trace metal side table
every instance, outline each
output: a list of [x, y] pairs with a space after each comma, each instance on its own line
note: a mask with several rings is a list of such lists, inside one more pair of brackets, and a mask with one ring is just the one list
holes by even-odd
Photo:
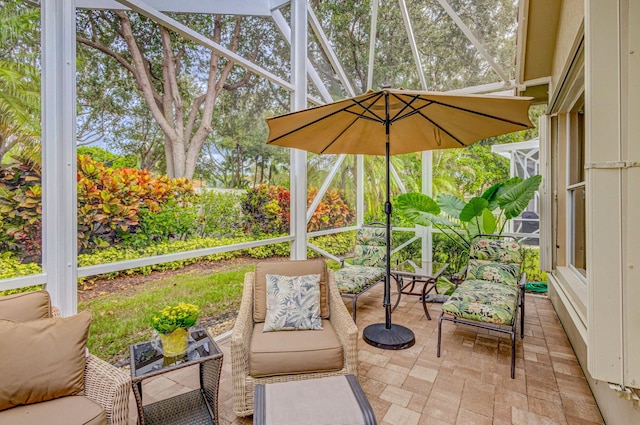
[[[181, 424], [192, 424], [215, 425], [219, 423], [218, 410], [218, 392], [223, 356], [222, 352], [207, 331], [203, 329], [193, 328], [189, 330], [191, 336], [188, 346], [187, 353], [183, 356], [172, 358], [165, 358], [162, 353], [149, 341], [143, 342], [130, 346], [132, 386], [137, 406], [140, 425], [147, 425], [160, 424], [164, 425]], [[194, 365], [199, 365], [199, 374], [200, 388], [195, 390], [146, 405], [142, 405], [142, 382], [146, 379], [165, 374], [169, 372]]]
[[[408, 261], [403, 263], [397, 268], [390, 272], [396, 279], [401, 289], [401, 294], [420, 296], [420, 302], [422, 303], [423, 309], [428, 320], [432, 320], [426, 304], [427, 295], [432, 291], [437, 292], [436, 284], [437, 280], [448, 267], [448, 263], [441, 263], [421, 262], [420, 265]], [[416, 284], [422, 284], [422, 289], [416, 288]], [[408, 270], [410, 267], [411, 271]]]

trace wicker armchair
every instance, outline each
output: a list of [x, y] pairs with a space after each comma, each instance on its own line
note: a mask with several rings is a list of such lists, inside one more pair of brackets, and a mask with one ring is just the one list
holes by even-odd
[[[294, 381], [340, 375], [352, 374], [357, 376], [357, 328], [348, 312], [337, 288], [333, 272], [329, 270], [328, 275], [329, 303], [330, 315], [328, 320], [335, 331], [343, 352], [343, 362], [340, 370], [290, 374], [280, 374], [273, 376], [251, 376], [250, 371], [250, 365], [249, 356], [254, 328], [254, 290], [255, 274], [252, 272], [245, 275], [243, 295], [239, 313], [231, 337], [232, 373], [234, 404], [232, 408], [237, 416], [247, 416], [253, 414], [254, 402], [254, 389], [256, 384], [265, 384], [279, 382]], [[287, 275], [287, 263], [277, 263], [281, 274]], [[284, 332], [290, 335], [297, 334], [297, 331]], [[277, 334], [283, 334], [283, 332], [271, 332]], [[325, 271], [327, 266], [322, 262]]]
[[[86, 360], [84, 377], [85, 381], [85, 395], [102, 406], [107, 416], [107, 422], [111, 425], [127, 425], [129, 420], [129, 396], [131, 388], [131, 380], [130, 375], [99, 358], [93, 355], [89, 354]], [[60, 317], [60, 313], [58, 307], [52, 306], [52, 317]]]
[[[59, 383], [65, 379], [60, 376], [37, 375], [36, 383], [37, 387], [24, 389], [24, 394], [12, 390], [11, 396], [4, 400], [5, 408], [0, 411], [0, 423], [44, 423], [47, 418], [53, 418], [55, 423], [65, 423], [71, 425], [75, 423], [105, 423], [109, 425], [127, 425], [129, 421], [129, 395], [131, 387], [131, 380], [129, 374], [92, 355], [87, 354], [84, 362], [84, 397], [72, 395], [54, 395], [60, 390]], [[59, 309], [51, 304], [48, 292], [43, 290], [0, 297], [0, 318], [9, 322], [26, 323], [37, 323], [45, 319], [61, 317]], [[49, 334], [40, 338], [45, 341], [56, 339], [60, 344], [61, 332]], [[55, 353], [40, 352], [40, 356], [54, 355]], [[25, 404], [25, 393], [31, 400]], [[47, 379], [56, 380], [49, 386]], [[76, 344], [72, 339], [67, 342], [71, 345]], [[59, 365], [65, 373], [69, 370]], [[7, 403], [15, 406], [7, 408]], [[49, 329], [55, 329], [53, 323]]]

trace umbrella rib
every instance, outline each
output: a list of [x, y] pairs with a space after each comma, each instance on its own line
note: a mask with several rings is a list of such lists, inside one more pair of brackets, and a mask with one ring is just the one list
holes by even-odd
[[[322, 154], [334, 144], [347, 130], [353, 126], [357, 120], [361, 118], [373, 121], [374, 122], [383, 122], [381, 117], [377, 117], [379, 116], [370, 110], [370, 109], [375, 103], [382, 95], [381, 93], [379, 97], [372, 102], [367, 106], [363, 106], [359, 101], [353, 100], [354, 102], [365, 110], [361, 113], [358, 113], [351, 111], [346, 108], [343, 110], [349, 113], [356, 115], [353, 121], [346, 127], [327, 145], [322, 149], [320, 153]], [[380, 119], [378, 120], [364, 115], [365, 111], [371, 113], [375, 117]], [[367, 100], [372, 99], [368, 98]]]
[[[442, 131], [463, 147], [467, 145], [460, 140], [455, 136], [435, 122], [420, 111], [422, 109], [434, 103], [432, 100], [428, 100], [429, 103], [418, 108], [412, 107], [410, 103], [399, 97], [394, 94], [394, 97], [405, 104], [407, 106], [403, 110], [407, 107], [413, 108], [413, 111], [401, 117], [400, 118], [398, 113], [394, 118], [394, 120], [400, 120], [406, 118], [415, 114], [419, 114], [425, 119], [435, 126], [438, 129]], [[414, 100], [418, 98], [415, 96]]]
[[[367, 116], [363, 115], [363, 113], [359, 113], [347, 110], [346, 108], [344, 111], [352, 114], [360, 118], [368, 120], [379, 123], [383, 123], [383, 122], [382, 118], [377, 119]], [[368, 112], [370, 112], [375, 116], [377, 117], [378, 116], [374, 113], [370, 111]]]
[[468, 146], [460, 140], [455, 136], [445, 129], [428, 117], [422, 113], [418, 111], [417, 113], [421, 115], [424, 118], [431, 123], [438, 129], [442, 131], [462, 146], [464, 146], [462, 147]]
[[[383, 93], [379, 93], [378, 97], [372, 102], [367, 106], [363, 105], [364, 101], [358, 101], [354, 99], [354, 103], [363, 108], [365, 110], [360, 115], [360, 117], [372, 120], [372, 121], [384, 123], [384, 118], [378, 115], [374, 112], [369, 109], [385, 94]], [[365, 111], [371, 113], [377, 120], [373, 118], [364, 115]], [[372, 98], [368, 98], [364, 100], [369, 100]], [[355, 113], [350, 111], [346, 110], [348, 112]]]
[[350, 127], [358, 120], [357, 116], [353, 121], [340, 132], [335, 138], [320, 151], [320, 154], [324, 154], [326, 150], [330, 148]]
[[520, 126], [525, 128], [529, 128], [529, 126], [518, 122], [468, 109], [451, 105], [441, 102], [435, 100], [429, 99], [427, 104], [424, 105], [419, 108], [412, 107], [411, 104], [418, 97], [414, 97], [412, 101], [408, 102], [393, 93], [394, 97], [406, 105], [406, 106], [403, 110], [409, 107], [413, 109], [413, 111], [403, 116], [399, 117], [400, 113], [397, 114], [392, 121], [399, 120], [409, 117], [417, 113], [436, 127], [445, 133], [462, 146], [468, 146], [456, 137], [440, 125], [424, 114], [421, 110], [428, 106], [435, 104], [477, 115]]
[[[390, 119], [391, 124], [392, 123], [396, 121], [410, 116], [416, 113], [417, 111], [418, 110], [410, 105], [419, 98], [416, 96], [412, 97], [411, 101], [407, 102], [403, 99], [392, 93], [393, 96], [400, 101], [406, 105], [394, 116], [394, 117]], [[415, 112], [411, 112], [403, 116], [400, 115], [408, 108], [410, 108]]]
[[[429, 106], [432, 104], [436, 104], [476, 115], [485, 117], [489, 118], [503, 122], [510, 123], [525, 128], [525, 129], [530, 127], [526, 124], [515, 121], [501, 117], [476, 111], [469, 109], [447, 104], [447, 103], [440, 102], [436, 100], [429, 100], [431, 103], [424, 106]], [[419, 110], [415, 110], [419, 113], [424, 116]]]
[[[291, 134], [310, 126], [339, 113], [345, 111], [352, 113], [353, 112], [347, 110], [354, 105], [350, 104], [346, 106], [327, 115], [321, 117], [311, 122], [305, 124], [288, 132], [273, 139], [269, 141], [268, 140], [268, 144], [272, 144], [278, 140], [290, 135]], [[374, 97], [378, 96], [378, 99], [381, 95], [377, 93], [364, 100], [368, 100]], [[353, 102], [361, 106], [359, 102], [355, 101]], [[296, 113], [291, 114], [286, 115], [290, 116]], [[353, 124], [352, 123], [349, 127]]]

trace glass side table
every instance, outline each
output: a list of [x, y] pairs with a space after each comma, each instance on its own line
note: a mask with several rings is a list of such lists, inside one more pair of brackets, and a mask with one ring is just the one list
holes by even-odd
[[[424, 262], [416, 263], [412, 261], [406, 261], [391, 270], [391, 275], [395, 277], [401, 287], [400, 294], [412, 295], [419, 296], [427, 319], [431, 321], [431, 317], [427, 307], [427, 295], [432, 291], [437, 292], [436, 281], [448, 267], [448, 263], [440, 263]], [[416, 284], [422, 284], [422, 289], [416, 288]]]
[[[166, 425], [175, 424], [202, 424], [215, 425], [219, 423], [218, 414], [218, 392], [223, 356], [221, 351], [211, 336], [206, 330], [193, 327], [190, 331], [190, 338], [186, 354], [178, 357], [165, 358], [162, 353], [150, 340], [136, 344], [130, 346], [131, 371], [133, 392], [136, 400], [140, 425], [147, 425], [160, 424]], [[195, 390], [146, 405], [142, 406], [142, 382], [146, 379], [186, 367], [199, 365], [199, 373], [200, 389]]]

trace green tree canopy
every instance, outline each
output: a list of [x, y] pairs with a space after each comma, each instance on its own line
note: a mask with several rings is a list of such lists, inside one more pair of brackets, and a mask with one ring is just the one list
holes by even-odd
[[39, 21], [39, 10], [17, 1], [0, 1], [0, 163], [6, 153], [19, 144], [26, 144], [35, 142], [39, 138], [40, 130], [40, 77], [38, 67]]

